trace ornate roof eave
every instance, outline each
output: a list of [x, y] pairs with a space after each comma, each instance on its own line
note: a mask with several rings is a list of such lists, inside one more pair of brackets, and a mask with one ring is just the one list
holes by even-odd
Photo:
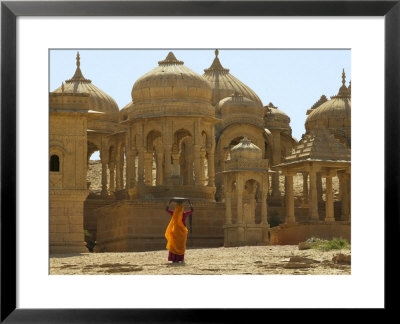
[[351, 164], [351, 160], [340, 160], [324, 159], [308, 158], [306, 159], [301, 159], [293, 161], [287, 162], [285, 162], [272, 166], [272, 168], [276, 168], [278, 169], [283, 167], [299, 165], [303, 164], [307, 164], [315, 162], [318, 163], [323, 163], [331, 165], [343, 165], [347, 166]]

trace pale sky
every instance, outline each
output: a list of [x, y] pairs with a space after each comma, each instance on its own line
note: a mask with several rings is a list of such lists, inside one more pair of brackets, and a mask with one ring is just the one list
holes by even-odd
[[[248, 50], [226, 49], [219, 49], [219, 58], [223, 67], [230, 69], [230, 73], [252, 89], [260, 98], [264, 106], [271, 102], [290, 117], [293, 137], [299, 140], [304, 132], [304, 124], [306, 117], [306, 112], [323, 94], [329, 97], [337, 94], [342, 82], [342, 68], [346, 74], [346, 87], [351, 79], [351, 50], [277, 50], [253, 49]], [[99, 50], [75, 49], [61, 50], [50, 50], [49, 58], [50, 70], [49, 90], [53, 91], [60, 86], [62, 82], [72, 77], [76, 68], [76, 51], [80, 53], [80, 68], [85, 78], [92, 80], [93, 84], [112, 97], [121, 109], [131, 101], [131, 89], [137, 79], [158, 65], [158, 61], [164, 60], [169, 51], [173, 51], [178, 60], [184, 61], [185, 66], [202, 75], [205, 69], [210, 66], [215, 56], [215, 49], [171, 49], [153, 50], [135, 49]], [[91, 159], [99, 159], [94, 154]]]

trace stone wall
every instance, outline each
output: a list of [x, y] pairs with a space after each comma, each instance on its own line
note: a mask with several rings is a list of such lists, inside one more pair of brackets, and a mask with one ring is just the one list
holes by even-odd
[[89, 233], [93, 236], [89, 239], [97, 240], [97, 209], [111, 204], [115, 202], [116, 201], [111, 200], [97, 199], [91, 199], [89, 198], [85, 200], [84, 205], [84, 229], [89, 231]]
[[66, 196], [61, 194], [59, 195], [51, 194], [50, 197], [49, 211], [50, 217], [49, 227], [50, 252], [51, 254], [64, 253], [74, 253], [89, 252], [85, 246], [83, 228], [83, 200], [85, 196]]
[[270, 245], [291, 245], [303, 242], [312, 237], [323, 239], [331, 240], [335, 238], [343, 238], [351, 242], [351, 227], [349, 222], [344, 222], [328, 223], [321, 222], [317, 223], [308, 223], [286, 224], [281, 225], [270, 229]]
[[[97, 230], [96, 252], [144, 251], [165, 249], [166, 241], [164, 234], [171, 217], [170, 215], [165, 212], [166, 203], [156, 202], [146, 202], [120, 201], [111, 205], [103, 207], [97, 210], [98, 217]], [[223, 246], [224, 238], [223, 227], [225, 215], [225, 205], [221, 203], [209, 202], [193, 202], [194, 210], [192, 218], [192, 233], [188, 233], [187, 247], [216, 247]]]

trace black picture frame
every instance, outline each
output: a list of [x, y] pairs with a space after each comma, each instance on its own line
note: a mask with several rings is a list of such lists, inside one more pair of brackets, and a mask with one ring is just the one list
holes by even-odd
[[251, 312], [251, 318], [257, 318], [264, 310], [220, 309], [208, 310], [182, 309], [16, 309], [16, 302], [16, 161], [16, 39], [17, 35], [16, 20], [18, 16], [385, 16], [385, 185], [385, 309], [391, 309], [396, 299], [389, 297], [398, 280], [396, 275], [390, 271], [388, 256], [389, 242], [399, 233], [399, 161], [400, 149], [399, 145], [400, 69], [400, 0], [394, 1], [146, 1], [125, 1], [121, 2], [103, 1], [75, 1], [71, 2], [51, 1], [2, 1], [1, 6], [1, 322], [10, 323], [123, 323], [172, 322], [176, 323], [225, 322], [234, 322], [239, 312]]

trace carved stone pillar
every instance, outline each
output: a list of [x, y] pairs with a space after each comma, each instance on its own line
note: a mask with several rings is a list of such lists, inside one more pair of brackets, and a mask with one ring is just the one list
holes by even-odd
[[350, 175], [348, 174], [343, 174], [342, 177], [343, 181], [343, 185], [342, 204], [342, 216], [344, 221], [350, 221], [350, 202], [351, 198], [350, 189]]
[[205, 164], [206, 156], [206, 152], [204, 148], [202, 147], [200, 150], [200, 179], [201, 185], [205, 186], [206, 182]]
[[[280, 134], [280, 130], [271, 130], [273, 137], [272, 163], [272, 165], [276, 165], [280, 163], [281, 161], [281, 151]], [[277, 172], [272, 175], [272, 197], [275, 198], [280, 198], [281, 194], [279, 188], [279, 173]]]
[[116, 191], [122, 190], [121, 189], [121, 174], [122, 176], [121, 169], [121, 149], [119, 149], [117, 150], [116, 159]]
[[318, 221], [319, 220], [318, 207], [317, 188], [317, 184], [316, 173], [314, 170], [310, 170], [309, 174], [310, 178], [310, 187], [309, 214], [310, 220], [314, 221]]
[[100, 152], [100, 155], [102, 167], [102, 193], [101, 191], [102, 196], [106, 196], [108, 195], [107, 184], [107, 166], [108, 162], [107, 149], [103, 147]]
[[185, 146], [185, 148], [183, 152], [183, 157], [181, 165], [182, 174], [183, 178], [183, 183], [187, 185], [192, 185], [193, 183], [193, 147], [188, 145], [188, 141]]
[[119, 190], [122, 190], [124, 186], [124, 181], [123, 176], [124, 178], [124, 163], [125, 165], [124, 156], [124, 152], [125, 151], [121, 150], [120, 155], [120, 168], [118, 176], [119, 176], [120, 187]]
[[201, 160], [200, 145], [196, 145], [195, 143], [194, 148], [194, 162], [195, 180], [195, 185], [202, 185], [201, 180], [202, 180], [201, 171]]
[[261, 220], [262, 224], [268, 224], [268, 216], [267, 203], [267, 199], [269, 188], [269, 179], [268, 174], [265, 174], [263, 177], [262, 192], [261, 211]]
[[293, 183], [293, 177], [296, 173], [288, 173], [284, 176], [286, 176], [286, 223], [294, 223], [296, 222], [294, 212], [294, 204]]
[[176, 153], [172, 153], [172, 162], [173, 160], [172, 169], [172, 176], [177, 177], [179, 177], [181, 175], [180, 168], [180, 161], [179, 163], [180, 157], [180, 153], [178, 152]]
[[332, 176], [333, 175], [328, 175], [326, 178], [326, 193], [325, 212], [325, 222], [335, 222], [334, 213], [333, 195]]
[[343, 198], [343, 173], [339, 173], [338, 171], [339, 187], [339, 191], [338, 198], [341, 202]]
[[110, 193], [114, 193], [115, 191], [115, 164], [114, 162], [110, 162], [108, 166], [109, 166], [109, 170], [110, 174], [109, 173], [110, 179], [110, 184], [109, 189]]
[[141, 147], [139, 148], [138, 149], [138, 181], [140, 184], [144, 184], [144, 149], [145, 148]]
[[125, 189], [129, 189], [131, 187], [130, 185], [130, 181], [131, 175], [130, 177], [131, 172], [134, 172], [130, 169], [131, 163], [131, 159], [132, 159], [130, 150], [129, 152], [127, 149], [125, 153], [126, 153], [125, 159], [126, 159], [125, 177], [126, 180], [125, 185]]
[[148, 152], [144, 153], [144, 183], [149, 186], [152, 186], [152, 178], [153, 160], [153, 152]]
[[138, 182], [140, 185], [144, 184], [145, 177], [144, 170], [144, 157], [145, 149], [144, 144], [143, 125], [138, 125], [138, 130], [137, 128], [138, 133], [136, 135], [136, 147], [138, 158], [137, 166], [138, 172]]
[[161, 149], [158, 149], [157, 152], [156, 157], [157, 155], [157, 161], [156, 180], [156, 184], [158, 185], [162, 185], [163, 183], [163, 163], [164, 159], [163, 152]]
[[108, 195], [107, 184], [107, 162], [102, 160], [102, 195], [104, 196]]
[[243, 181], [241, 176], [240, 173], [237, 177], [236, 189], [237, 191], [237, 222], [238, 224], [242, 224], [244, 223], [243, 218]]
[[125, 175], [126, 179], [125, 186], [126, 189], [132, 188], [135, 184], [136, 174], [134, 161], [136, 155], [134, 150], [135, 144], [134, 140], [132, 140], [132, 129], [129, 129], [126, 135], [125, 140], [125, 154], [126, 164]]
[[213, 124], [210, 129], [211, 136], [210, 137], [210, 141], [211, 145], [207, 147], [209, 148], [207, 150], [208, 160], [208, 186], [214, 187], [215, 185], [215, 145], [216, 147], [215, 138], [215, 127]]
[[171, 184], [172, 171], [171, 158], [171, 153], [172, 145], [164, 145], [164, 184]]
[[135, 186], [136, 175], [135, 162], [136, 153], [133, 151], [128, 151], [126, 157], [126, 181], [125, 188], [127, 189], [131, 188]]
[[253, 194], [255, 195], [254, 191], [253, 193], [252, 191], [252, 195], [249, 200], [250, 209], [251, 213], [250, 224], [255, 224], [256, 219], [255, 218], [256, 199], [254, 198]]
[[317, 172], [316, 180], [317, 186], [317, 196], [318, 202], [322, 202], [323, 200], [322, 195], [323, 191], [322, 186], [322, 178], [321, 173]]
[[308, 173], [306, 172], [304, 172], [302, 173], [303, 177], [303, 202], [304, 204], [308, 204], [309, 198], [308, 179]]
[[207, 154], [208, 156], [208, 186], [214, 187], [215, 185], [215, 164], [214, 153], [210, 153], [210, 151], [209, 150]]
[[226, 224], [232, 224], [232, 208], [231, 204], [232, 194], [231, 189], [228, 185], [229, 181], [229, 176], [225, 174], [224, 179], [225, 195], [226, 214], [226, 221], [225, 219]]

